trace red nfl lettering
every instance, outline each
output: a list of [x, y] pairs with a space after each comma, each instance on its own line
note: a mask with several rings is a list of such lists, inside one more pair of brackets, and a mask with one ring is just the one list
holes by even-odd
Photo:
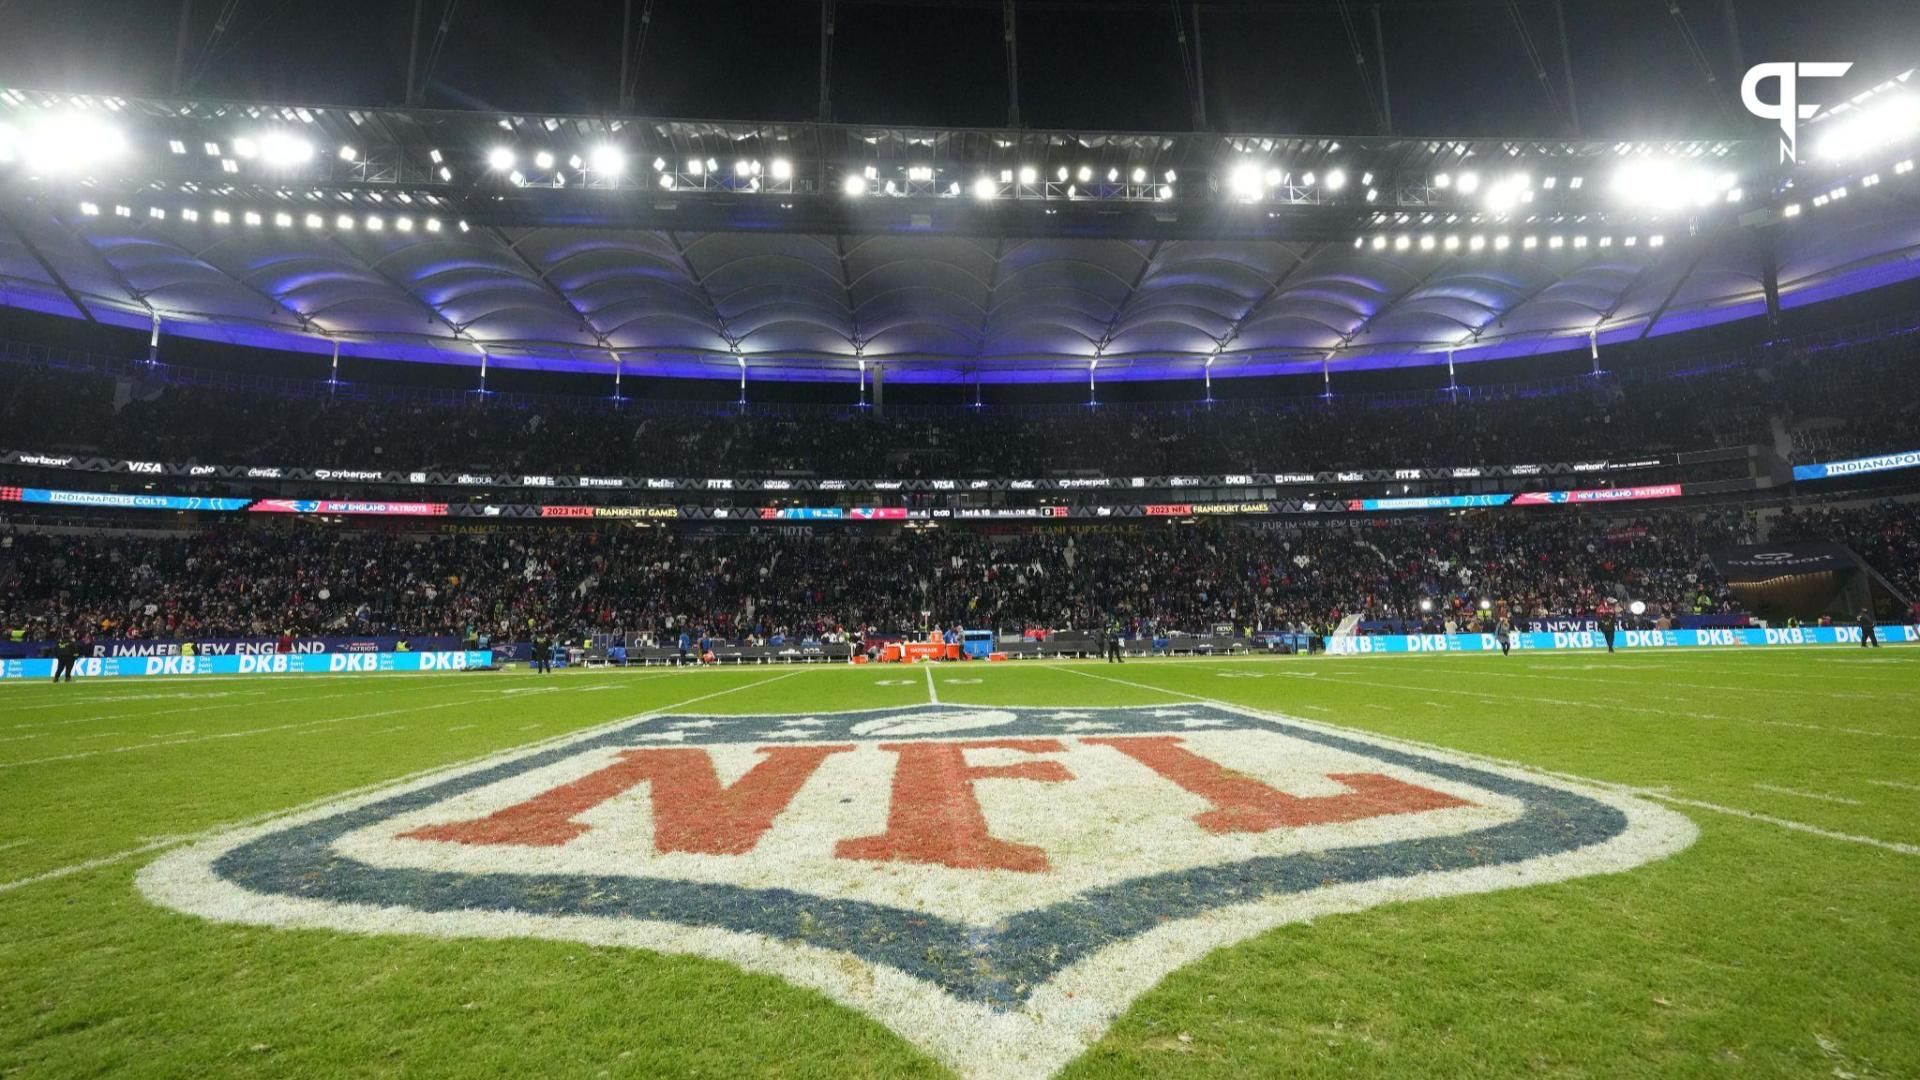
[[484, 845], [559, 846], [590, 830], [572, 818], [647, 781], [650, 787], [655, 849], [659, 853], [742, 854], [751, 850], [827, 756], [853, 749], [850, 745], [761, 747], [758, 752], [767, 756], [731, 786], [721, 786], [708, 751], [691, 748], [660, 748], [621, 751], [616, 763], [521, 803], [474, 820], [422, 828], [401, 834], [404, 838]]
[[1056, 783], [1073, 779], [1060, 762], [1037, 761], [998, 766], [972, 766], [964, 760], [967, 750], [993, 748], [1035, 753], [1061, 752], [1064, 748], [1058, 740], [1042, 738], [947, 742], [882, 743], [879, 749], [900, 755], [894, 775], [887, 832], [838, 842], [835, 857], [854, 860], [901, 861], [942, 865], [962, 869], [1001, 869], [1042, 873], [1051, 867], [1045, 852], [1037, 847], [993, 838], [973, 787], [976, 780], [1001, 778]]
[[1129, 738], [1086, 738], [1085, 744], [1107, 746], [1120, 751], [1188, 791], [1212, 802], [1214, 809], [1195, 816], [1195, 822], [1210, 833], [1264, 832], [1276, 828], [1342, 823], [1368, 818], [1472, 805], [1465, 800], [1376, 773], [1339, 773], [1329, 776], [1352, 790], [1336, 796], [1300, 797], [1281, 792], [1260, 781], [1228, 769], [1183, 747], [1180, 736], [1152, 736]]

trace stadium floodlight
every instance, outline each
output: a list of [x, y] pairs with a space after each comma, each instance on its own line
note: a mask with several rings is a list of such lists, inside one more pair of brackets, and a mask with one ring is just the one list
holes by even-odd
[[395, 222], [397, 230], [404, 233], [409, 233], [413, 230], [414, 224], [413, 219], [405, 216], [398, 217]]
[[749, 163], [744, 159], [739, 159], [734, 164], [734, 175], [738, 178], [744, 179], [751, 175], [752, 169]]
[[513, 150], [504, 146], [495, 146], [487, 152], [486, 160], [489, 168], [498, 172], [503, 172], [513, 169], [517, 159]]
[[1627, 163], [1617, 170], [1613, 180], [1615, 196], [1629, 204], [1661, 210], [1673, 210], [1688, 206], [1705, 206], [1718, 200], [1737, 185], [1737, 176], [1728, 172], [1716, 173], [1703, 167], [1663, 159], [1649, 159]]
[[1510, 237], [1506, 235], [1498, 235], [1494, 241], [1494, 248], [1498, 251], [1506, 251], [1510, 246]]
[[1131, 182], [1137, 185], [1145, 182], [1147, 178], [1147, 171], [1141, 167], [1135, 167], [1130, 174]]
[[1911, 159], [1907, 159], [1893, 165], [1893, 172], [1897, 175], [1904, 175], [1913, 171], [1914, 163]]
[[177, 139], [169, 140], [169, 148], [172, 153], [176, 155], [183, 155], [187, 153], [187, 148], [184, 141]]
[[697, 159], [691, 159], [687, 162], [686, 171], [690, 176], [698, 177], [703, 175], [704, 169], [703, 163]]
[[676, 188], [677, 179], [674, 174], [664, 172], [658, 175], [657, 182], [662, 189], [671, 191]]
[[1308, 171], [1302, 178], [1302, 184], [1306, 187], [1311, 187], [1315, 186], [1317, 178], [1315, 173]]
[[1281, 186], [1287, 179], [1286, 175], [1278, 168], [1268, 168], [1265, 172], [1263, 178], [1266, 186], [1272, 188]]
[[1069, 169], [1065, 166], [1059, 166], [1056, 172], [1057, 181], [1064, 182], [1069, 178]]
[[277, 168], [286, 168], [303, 164], [313, 158], [314, 148], [309, 140], [284, 132], [274, 131], [261, 136], [258, 145], [259, 155], [267, 166]]
[[843, 190], [846, 195], [856, 197], [864, 195], [868, 191], [866, 178], [857, 174], [846, 176], [843, 182]]
[[1420, 236], [1419, 245], [1419, 249], [1424, 252], [1432, 251], [1435, 246], [1435, 238], [1430, 234]]
[[293, 218], [291, 214], [284, 212], [276, 212], [274, 216], [274, 226], [282, 228], [292, 227], [293, 223]]
[[1173, 195], [1173, 187], [1169, 184], [1164, 184], [1159, 186], [1155, 194], [1156, 199], [1163, 200], [1171, 199]]
[[1479, 610], [1483, 611], [1489, 611], [1492, 607], [1491, 601], [1483, 598], [1479, 601], [1478, 606]]
[[1647, 610], [1647, 606], [1644, 601], [1635, 599], [1628, 606], [1628, 610], [1632, 615], [1639, 616], [1644, 615]]
[[1388, 241], [1387, 237], [1383, 235], [1377, 235], [1373, 238], [1372, 245], [1372, 249], [1378, 251], [1383, 250], [1387, 247]]
[[1089, 166], [1083, 165], [1078, 169], [1076, 176], [1077, 180], [1081, 183], [1089, 183], [1092, 179], [1092, 170]]
[[94, 217], [99, 215], [99, 209], [98, 205], [92, 202], [80, 202], [79, 207], [80, 213], [84, 216]]
[[149, 217], [154, 220], [163, 221], [167, 219], [167, 213], [165, 209], [157, 206], [149, 208]]
[[1324, 179], [1325, 186], [1327, 190], [1336, 192], [1342, 190], [1347, 182], [1347, 175], [1342, 169], [1336, 168], [1329, 171]]
[[792, 176], [792, 163], [786, 158], [775, 158], [771, 164], [771, 176], [777, 181], [783, 181], [790, 180]]
[[252, 139], [247, 137], [237, 137], [231, 143], [234, 156], [243, 159], [252, 159], [258, 156], [259, 150], [258, 144]]
[[551, 170], [556, 162], [551, 152], [545, 150], [541, 150], [535, 154], [534, 161], [536, 168], [543, 170]]
[[1404, 234], [1395, 237], [1393, 246], [1395, 251], [1403, 252], [1407, 250], [1411, 247], [1411, 238]]
[[1797, 203], [1791, 203], [1784, 206], [1781, 211], [1783, 217], [1790, 218], [1799, 216], [1802, 211], [1801, 205]]
[[1528, 182], [1523, 174], [1498, 181], [1489, 187], [1485, 199], [1485, 205], [1488, 210], [1496, 214], [1510, 212], [1528, 190]]
[[1262, 195], [1262, 181], [1261, 170], [1257, 163], [1246, 161], [1235, 165], [1229, 173], [1229, 186], [1233, 195], [1243, 201], [1255, 201]]
[[1433, 186], [1438, 189], [1445, 190], [1452, 188], [1453, 180], [1451, 174], [1445, 173], [1439, 173], [1433, 179]]
[[922, 165], [908, 167], [907, 177], [910, 182], [924, 183], [933, 181], [934, 171], [931, 166]]
[[224, 225], [230, 224], [232, 219], [230, 213], [225, 210], [216, 209], [212, 215], [213, 224]]
[[1469, 251], [1478, 252], [1484, 250], [1486, 243], [1485, 236], [1475, 235], [1468, 241]]
[[1902, 141], [1920, 133], [1920, 96], [1910, 91], [1885, 93], [1842, 118], [1835, 118], [1819, 140], [1816, 152], [1819, 157], [1832, 161], [1840, 161], [1858, 157], [1883, 146]]
[[1460, 240], [1458, 236], [1450, 235], [1445, 238], [1443, 245], [1445, 250], [1450, 252], [1457, 251], [1460, 245]]
[[1429, 598], [1422, 598], [1419, 603], [1420, 610], [1424, 613], [1430, 613], [1433, 609], [1433, 601]]
[[976, 198], [983, 200], [990, 200], [996, 197], [998, 193], [998, 186], [991, 177], [983, 176], [976, 179], [973, 185], [973, 193]]
[[350, 231], [354, 229], [356, 225], [355, 219], [349, 215], [345, 214], [337, 215], [335, 222], [336, 229], [343, 231]]
[[305, 228], [314, 229], [320, 229], [324, 227], [324, 219], [320, 214], [314, 213], [308, 213], [304, 219]]
[[619, 176], [625, 171], [626, 161], [624, 152], [616, 145], [609, 143], [601, 143], [592, 150], [590, 160], [593, 172], [610, 178]]
[[1022, 166], [1019, 171], [1019, 183], [1026, 186], [1032, 186], [1038, 182], [1038, 174], [1036, 169], [1031, 166]]
[[425, 228], [427, 232], [436, 234], [440, 232], [442, 227], [440, 220], [437, 218], [428, 218], [425, 222]]
[[20, 146], [19, 154], [30, 169], [44, 176], [82, 171], [120, 156], [126, 151], [126, 142], [119, 130], [94, 117], [83, 115], [47, 117], [16, 137]]
[[199, 212], [193, 208], [182, 209], [180, 215], [182, 220], [191, 223], [197, 223], [199, 219]]
[[338, 157], [343, 161], [350, 164], [356, 162], [359, 156], [357, 149], [350, 145], [342, 145], [337, 152]]
[[374, 215], [368, 215], [365, 220], [365, 228], [369, 231], [378, 232], [384, 229], [384, 219]]

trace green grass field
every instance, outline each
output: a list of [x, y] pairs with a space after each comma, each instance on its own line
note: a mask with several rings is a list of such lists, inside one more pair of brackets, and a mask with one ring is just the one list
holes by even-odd
[[1920, 1076], [1920, 650], [1887, 648], [1414, 657], [816, 668], [148, 680], [0, 687], [0, 1076], [819, 1077], [946, 1076], [942, 1066], [880, 1024], [817, 993], [707, 959], [542, 940], [449, 939], [217, 924], [154, 906], [133, 885], [142, 865], [210, 831], [626, 717], [656, 712], [762, 714], [925, 703], [1069, 707], [1221, 701], [1514, 763], [1632, 791], [1692, 818], [1701, 834], [1687, 850], [1628, 872], [1501, 892], [1405, 902], [1278, 928], [1180, 969], [1136, 1001], [1064, 1076]]

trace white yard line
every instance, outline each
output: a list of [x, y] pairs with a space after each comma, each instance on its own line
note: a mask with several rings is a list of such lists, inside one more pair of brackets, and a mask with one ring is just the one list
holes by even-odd
[[[479, 755], [323, 796], [298, 805], [219, 824], [191, 833], [162, 838], [111, 854], [56, 868], [24, 878], [0, 882], [0, 894], [35, 884], [118, 863], [145, 853], [179, 846], [224, 832], [325, 805], [350, 797], [437, 774], [449, 772], [500, 756], [502, 751], [492, 750]], [[802, 669], [692, 698], [590, 727], [561, 733], [548, 739], [512, 748], [510, 752], [517, 754], [581, 737], [589, 733], [664, 714], [670, 710], [788, 678], [814, 668], [810, 665]]]
[[28, 838], [21, 839], [2, 844], [0, 844], [0, 851], [4, 851], [23, 846], [33, 842]]
[[480, 726], [476, 724], [468, 724], [450, 727], [445, 729], [448, 733], [461, 731], [471, 730]]
[[1920, 792], [1920, 784], [1897, 781], [1881, 780], [1870, 780], [1865, 783], [1878, 786], [1913, 792]]
[[153, 748], [245, 737], [273, 732], [333, 725], [346, 722], [396, 714], [472, 705], [490, 699], [480, 698], [411, 706], [339, 717], [314, 719], [245, 730], [147, 742], [128, 746], [108, 748], [0, 763], [0, 769], [12, 769], [34, 765], [68, 761]]
[[935, 687], [931, 665], [922, 669], [926, 677], [927, 687], [931, 704], [939, 705], [940, 701]]
[[1754, 783], [1752, 787], [1757, 790], [1813, 800], [1853, 806], [1863, 805], [1860, 800], [1847, 797], [1768, 784]]
[[[1920, 846], [1831, 830], [1801, 822], [1670, 794], [1667, 789], [1638, 787], [1545, 769], [1530, 764], [1402, 737], [1366, 732], [1369, 737], [1429, 750], [1436, 750], [1478, 759], [1503, 766], [1614, 791], [1743, 818], [1828, 839], [1868, 846], [1920, 858]], [[1246, 710], [1250, 707], [1146, 684], [1070, 669], [1088, 678], [1169, 694], [1229, 709]], [[1338, 729], [1341, 725], [1313, 722]]]

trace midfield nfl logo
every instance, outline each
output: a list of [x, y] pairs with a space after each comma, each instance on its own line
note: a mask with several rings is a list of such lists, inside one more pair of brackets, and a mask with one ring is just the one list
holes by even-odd
[[1275, 925], [1396, 901], [1507, 888], [1628, 869], [1685, 847], [1695, 832], [1683, 817], [1618, 794], [1281, 717], [1200, 704], [1126, 709], [991, 709], [951, 706], [777, 716], [653, 716], [630, 720], [213, 840], [165, 857], [140, 873], [139, 886], [154, 901], [213, 920], [451, 936], [556, 938], [703, 955], [778, 975], [871, 1014], [967, 1077], [1044, 1077], [1080, 1053], [1131, 1000], [1178, 966]]

